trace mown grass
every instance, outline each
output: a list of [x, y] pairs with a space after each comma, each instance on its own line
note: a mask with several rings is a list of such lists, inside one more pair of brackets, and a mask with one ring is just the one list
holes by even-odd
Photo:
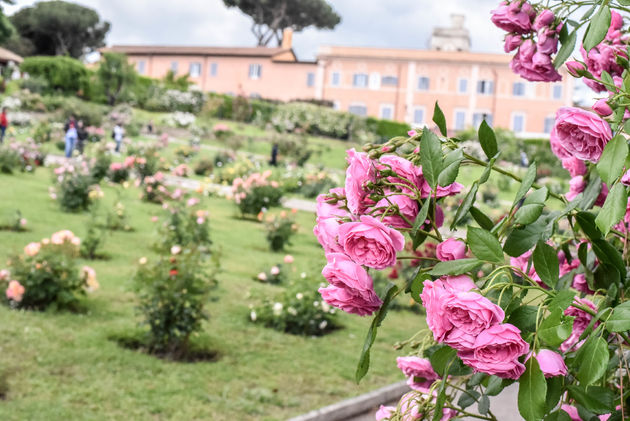
[[[156, 238], [150, 217], [163, 213], [159, 206], [139, 202], [136, 188], [123, 191], [123, 199], [135, 231], [131, 233], [116, 232], [107, 238], [105, 249], [112, 260], [87, 262], [97, 270], [101, 288], [83, 300], [88, 312], [82, 314], [14, 311], [0, 305], [0, 372], [8, 381], [6, 400], [0, 402], [0, 420], [105, 420], [109, 419], [158, 420], [268, 420], [283, 419], [403, 379], [395, 366], [394, 342], [409, 337], [424, 326], [424, 317], [408, 312], [391, 312], [384, 324], [372, 354], [372, 368], [366, 379], [358, 387], [354, 381], [354, 370], [370, 319], [340, 314], [340, 321], [346, 327], [322, 338], [291, 336], [248, 322], [249, 305], [268, 295], [280, 292], [283, 287], [259, 284], [252, 279], [259, 272], [282, 260], [283, 255], [268, 250], [262, 225], [255, 221], [238, 219], [235, 206], [222, 198], [206, 198], [202, 204], [211, 212], [212, 238], [221, 255], [222, 271], [218, 274], [219, 286], [206, 306], [211, 318], [204, 326], [201, 342], [221, 355], [217, 362], [179, 363], [169, 362], [135, 351], [122, 348], [109, 337], [135, 331], [139, 319], [134, 310], [134, 295], [129, 289], [137, 258], [152, 255], [150, 245]], [[37, 241], [60, 229], [70, 229], [80, 236], [85, 234], [88, 214], [64, 214], [48, 196], [50, 170], [40, 169], [34, 174], [0, 175], [0, 218], [4, 218], [16, 209], [20, 209], [29, 222], [30, 231], [23, 233], [0, 232], [0, 263], [31, 241]], [[316, 277], [323, 263], [323, 254], [311, 232], [315, 215], [299, 212], [297, 216], [300, 229], [289, 251], [295, 258], [295, 279], [303, 271]], [[115, 187], [104, 187], [103, 209], [111, 206], [116, 197]]]

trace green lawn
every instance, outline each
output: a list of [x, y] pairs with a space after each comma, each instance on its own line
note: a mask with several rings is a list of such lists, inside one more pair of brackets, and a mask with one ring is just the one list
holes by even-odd
[[[212, 238], [222, 255], [218, 289], [213, 294], [216, 299], [206, 305], [211, 318], [204, 326], [204, 337], [222, 355], [217, 362], [187, 363], [168, 362], [121, 347], [107, 337], [133, 330], [139, 320], [134, 311], [134, 296], [130, 291], [130, 281], [138, 257], [151, 255], [150, 245], [156, 238], [150, 216], [162, 214], [160, 206], [140, 203], [137, 189], [131, 188], [123, 196], [135, 233], [113, 233], [104, 247], [113, 259], [88, 263], [96, 269], [102, 287], [84, 300], [90, 311], [84, 314], [14, 311], [0, 306], [0, 369], [8, 381], [7, 399], [0, 402], [0, 420], [93, 420], [116, 419], [151, 420], [260, 420], [283, 419], [403, 379], [396, 367], [392, 343], [410, 336], [424, 326], [424, 317], [410, 312], [390, 312], [372, 353], [373, 365], [367, 378], [358, 387], [353, 381], [355, 364], [371, 319], [341, 314], [340, 319], [345, 328], [321, 338], [298, 337], [270, 330], [248, 322], [249, 304], [266, 295], [280, 292], [282, 287], [259, 284], [251, 279], [259, 272], [282, 260], [283, 254], [269, 253], [261, 223], [237, 219], [234, 205], [223, 198], [205, 198], [203, 204], [211, 213]], [[85, 234], [88, 214], [64, 214], [48, 196], [50, 170], [40, 169], [34, 174], [0, 175], [0, 219], [19, 208], [29, 222], [30, 231], [25, 233], [0, 232], [0, 262], [31, 241], [37, 241], [61, 229], [70, 229], [81, 237]], [[295, 257], [296, 279], [301, 271], [316, 275], [324, 261], [323, 254], [311, 232], [315, 215], [298, 212], [300, 230], [289, 252]], [[114, 187], [105, 187], [104, 206], [108, 208], [116, 196]]]

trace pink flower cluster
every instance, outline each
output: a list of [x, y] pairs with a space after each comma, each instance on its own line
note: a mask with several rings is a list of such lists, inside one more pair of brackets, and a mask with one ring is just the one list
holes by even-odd
[[232, 192], [234, 200], [238, 204], [247, 197], [251, 190], [256, 187], [271, 186], [275, 188], [279, 188], [279, 184], [275, 181], [270, 181], [269, 178], [272, 174], [271, 170], [267, 170], [261, 173], [253, 173], [245, 178], [238, 177], [233, 180], [232, 187]]
[[188, 177], [191, 172], [191, 170], [189, 166], [185, 164], [181, 164], [177, 166], [172, 170], [173, 175], [177, 176], [178, 177]]
[[493, 10], [491, 19], [494, 24], [509, 33], [505, 39], [504, 49], [506, 53], [517, 50], [515, 55], [510, 65], [511, 69], [525, 79], [531, 81], [555, 82], [561, 80], [561, 76], [554, 67], [551, 56], [557, 52], [559, 36], [562, 25], [550, 10], [544, 9], [537, 13], [530, 3], [525, 0], [502, 1], [497, 9]]
[[[556, 121], [550, 136], [550, 140], [551, 148], [554, 154], [563, 161], [568, 159], [573, 158], [594, 163], [598, 162], [605, 146], [612, 139], [612, 132], [609, 124], [596, 114], [574, 107], [561, 107], [556, 114]], [[576, 163], [566, 163], [571, 169]]]
[[498, 376], [503, 378], [518, 379], [526, 368], [517, 359], [529, 351], [529, 345], [521, 338], [519, 329], [509, 323], [502, 323], [505, 317], [504, 310], [481, 295], [470, 290], [475, 286], [471, 279], [465, 280], [465, 277], [447, 277], [434, 281], [425, 281], [421, 298], [427, 314], [427, 323], [437, 342], [444, 343], [457, 350], [462, 361], [476, 371]]
[[[378, 161], [371, 159], [366, 153], [347, 150], [348, 164], [345, 187], [332, 189], [327, 195], [320, 195], [317, 199], [317, 224], [314, 229], [314, 233], [325, 251], [328, 263], [322, 272], [331, 285], [320, 290], [324, 299], [330, 304], [351, 313], [363, 315], [373, 314], [383, 303], [374, 291], [372, 279], [364, 268], [383, 269], [393, 267], [396, 263], [397, 253], [405, 247], [405, 238], [396, 228], [410, 228], [419, 212], [418, 199], [429, 197], [431, 190], [422, 173], [422, 168], [403, 158], [392, 155], [384, 155]], [[455, 183], [445, 187], [439, 187], [436, 193], [438, 198], [459, 193], [463, 186]], [[373, 186], [380, 181], [386, 182], [384, 197], [373, 200]]]
[[[426, 407], [430, 403], [434, 405], [436, 403], [437, 391], [430, 395], [424, 392], [420, 393], [412, 391], [403, 395], [400, 400], [397, 407], [381, 405], [375, 416], [376, 421], [415, 421], [430, 418], [426, 415], [419, 411], [421, 407]], [[442, 411], [441, 421], [446, 421], [456, 417], [458, 413], [456, 410], [445, 407]]]

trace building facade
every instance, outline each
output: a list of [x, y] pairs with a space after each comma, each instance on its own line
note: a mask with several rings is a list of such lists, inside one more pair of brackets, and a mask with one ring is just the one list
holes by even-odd
[[291, 45], [291, 33], [285, 34], [283, 45], [277, 48], [257, 47], [253, 48], [135, 46], [114, 46], [104, 50], [125, 53], [141, 75], [162, 78], [169, 70], [180, 76], [188, 74], [191, 81], [204, 91], [288, 101], [299, 99], [318, 99], [332, 102], [335, 108], [357, 114], [407, 122], [418, 127], [430, 124], [435, 100], [446, 115], [449, 132], [478, 127], [483, 119], [493, 126], [511, 129], [519, 136], [548, 136], [553, 126], [555, 112], [559, 107], [572, 105], [573, 81], [563, 69], [563, 81], [551, 84], [527, 82], [511, 72], [509, 67], [510, 55], [469, 52], [470, 41], [468, 31], [463, 28], [463, 16], [454, 15], [452, 28], [437, 28], [433, 33], [430, 50], [328, 46], [320, 47], [316, 62], [298, 61]]

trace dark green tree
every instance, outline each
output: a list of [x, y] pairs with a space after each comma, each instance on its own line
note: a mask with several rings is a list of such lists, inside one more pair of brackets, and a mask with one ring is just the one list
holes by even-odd
[[125, 88], [134, 84], [137, 74], [133, 65], [129, 64], [126, 55], [117, 53], [103, 53], [100, 64], [96, 73], [98, 79], [101, 84], [109, 105], [115, 105], [119, 97]]
[[3, 7], [6, 3], [10, 5], [14, 4], [14, 0], [0, 0], [0, 43], [4, 42], [10, 38], [16, 33], [15, 29], [4, 12]]
[[274, 38], [280, 46], [283, 39], [283, 30], [290, 27], [295, 32], [299, 32], [308, 27], [313, 26], [319, 29], [333, 29], [342, 19], [325, 0], [223, 0], [226, 7], [236, 7], [253, 19], [251, 30], [256, 37], [259, 46], [267, 46]]
[[23, 8], [9, 18], [20, 37], [23, 45], [32, 45], [31, 55], [67, 55], [78, 58], [103, 46], [105, 37], [110, 28], [109, 22], [102, 21], [96, 11], [76, 4], [63, 1], [48, 1], [36, 3], [32, 6]]

